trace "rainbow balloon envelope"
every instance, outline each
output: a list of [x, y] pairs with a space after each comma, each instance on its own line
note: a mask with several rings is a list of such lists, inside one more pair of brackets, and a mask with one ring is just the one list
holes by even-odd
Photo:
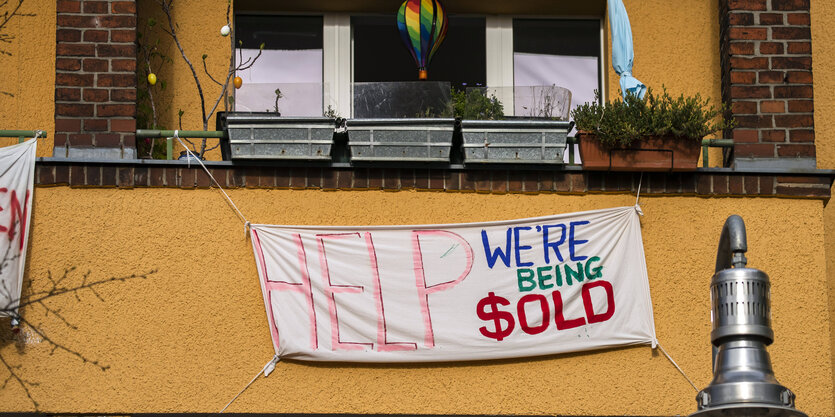
[[397, 25], [400, 32], [402, 41], [410, 52], [419, 70], [419, 79], [423, 80], [427, 79], [427, 66], [446, 36], [448, 21], [445, 10], [438, 0], [406, 0], [402, 4], [397, 14]]

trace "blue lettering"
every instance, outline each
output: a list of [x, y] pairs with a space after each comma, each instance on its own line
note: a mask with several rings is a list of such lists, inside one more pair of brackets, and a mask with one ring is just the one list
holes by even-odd
[[504, 252], [501, 251], [501, 247], [499, 245], [491, 254], [491, 249], [486, 231], [482, 229], [481, 233], [484, 249], [488, 265], [492, 269], [495, 264], [497, 259], [500, 258], [507, 267], [510, 267], [511, 234], [512, 229], [508, 227], [506, 234], [506, 248]]
[[[544, 259], [546, 264], [550, 264], [550, 253], [549, 248], [554, 250], [555, 253], [559, 262], [565, 262], [559, 250], [559, 246], [565, 242], [566, 236], [566, 226], [563, 224], [559, 224], [555, 225], [543, 225], [543, 233]], [[560, 240], [556, 242], [549, 242], [549, 228], [557, 228], [558, 226], [562, 231], [560, 236]]]
[[570, 223], [569, 240], [569, 245], [570, 259], [573, 261], [581, 261], [587, 259], [587, 256], [575, 256], [575, 248], [577, 245], [584, 244], [588, 242], [588, 240], [579, 240], [575, 239], [575, 226], [579, 226], [591, 223], [588, 221], [578, 221]]
[[524, 250], [530, 250], [532, 246], [520, 246], [520, 230], [530, 230], [532, 227], [517, 227], [513, 228], [514, 234], [515, 258], [517, 267], [533, 266], [533, 262], [521, 262], [521, 256], [520, 252]]

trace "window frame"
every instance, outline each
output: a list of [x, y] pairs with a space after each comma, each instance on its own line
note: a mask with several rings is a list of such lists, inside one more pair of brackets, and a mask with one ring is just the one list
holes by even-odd
[[[343, 117], [353, 117], [354, 53], [354, 34], [351, 20], [351, 16], [372, 15], [377, 13], [355, 12], [330, 12], [318, 13], [296, 12], [263, 12], [246, 11], [234, 14], [236, 23], [238, 15], [295, 16], [321, 16], [323, 21], [322, 113], [330, 107]], [[490, 92], [490, 85], [501, 86], [492, 92], [503, 102], [506, 116], [514, 116], [515, 110], [513, 89], [501, 87], [514, 87], [513, 19], [592, 20], [597, 20], [599, 24], [599, 32], [600, 54], [598, 58], [598, 88], [601, 98], [606, 97], [605, 44], [605, 35], [604, 16], [567, 16], [551, 15], [541, 16], [509, 14], [505, 15], [465, 13], [469, 16], [483, 16], [485, 20], [486, 83]], [[573, 107], [581, 103], [571, 103]]]

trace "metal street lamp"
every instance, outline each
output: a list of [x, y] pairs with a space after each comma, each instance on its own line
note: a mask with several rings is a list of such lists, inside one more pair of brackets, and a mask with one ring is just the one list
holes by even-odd
[[746, 267], [747, 238], [744, 223], [741, 217], [732, 214], [726, 221], [721, 234], [717, 255], [715, 274], [711, 283], [711, 309], [714, 380], [696, 396], [698, 410], [689, 417], [808, 417], [794, 407], [795, 394], [775, 379], [766, 347], [773, 342], [774, 336], [771, 326], [769, 277], [762, 271]]

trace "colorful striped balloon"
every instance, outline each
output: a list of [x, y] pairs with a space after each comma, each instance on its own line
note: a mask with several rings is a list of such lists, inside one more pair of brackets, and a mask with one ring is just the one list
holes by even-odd
[[410, 52], [419, 70], [419, 79], [424, 80], [428, 77], [426, 68], [446, 36], [447, 28], [447, 18], [445, 10], [439, 0], [405, 0], [397, 13], [397, 25], [400, 32], [402, 41]]

